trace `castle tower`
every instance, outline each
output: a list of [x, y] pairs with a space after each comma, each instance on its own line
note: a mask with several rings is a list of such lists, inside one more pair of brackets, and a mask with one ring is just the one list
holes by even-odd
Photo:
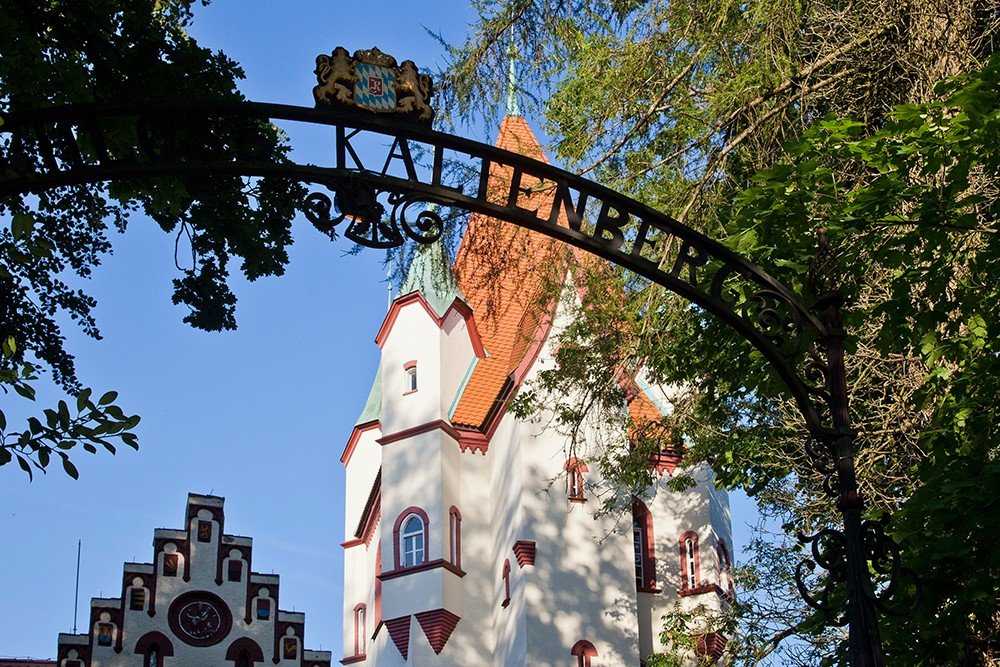
[[[420, 248], [375, 338], [382, 355], [371, 392], [341, 458], [346, 468], [345, 535], [344, 664], [419, 665], [637, 665], [644, 656], [660, 650], [661, 615], [675, 608], [719, 608], [728, 603], [729, 511], [725, 492], [715, 491], [708, 467], [691, 470], [697, 486], [684, 492], [668, 492], [664, 485], [682, 460], [666, 452], [649, 461], [658, 474], [657, 490], [635, 501], [633, 526], [596, 511], [600, 505], [590, 489], [601, 482], [600, 470], [581, 453], [569, 458], [567, 437], [547, 427], [546, 415], [523, 421], [507, 411], [509, 400], [542, 369], [554, 367], [553, 335], [566, 325], [577, 293], [569, 288], [562, 300], [545, 300], [547, 279], [573, 284], [573, 277], [548, 275], [568, 249], [549, 238], [473, 213], [452, 268], [438, 243]], [[546, 159], [526, 120], [513, 110], [502, 121], [497, 146], [538, 159]], [[669, 410], [668, 394], [639, 377], [630, 382], [630, 410], [634, 419], [658, 418]], [[525, 179], [517, 188], [517, 206], [550, 210], [553, 193]], [[511, 191], [512, 170], [492, 164], [489, 190], [505, 200]], [[706, 632], [697, 652], [719, 656], [725, 638]]]

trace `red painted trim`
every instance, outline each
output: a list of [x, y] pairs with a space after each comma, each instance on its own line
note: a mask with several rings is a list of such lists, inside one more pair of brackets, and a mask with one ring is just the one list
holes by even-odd
[[342, 463], [346, 468], [360, 438], [362, 433], [376, 428], [381, 430], [381, 425], [379, 420], [373, 420], [355, 426], [342, 455], [340, 459]]
[[680, 465], [682, 458], [680, 455], [666, 452], [655, 453], [650, 455], [649, 460], [650, 471], [654, 470], [661, 475], [664, 472], [671, 476], [676, 469]]
[[725, 592], [726, 596], [731, 599], [735, 599], [735, 592], [731, 569], [731, 560], [728, 548], [723, 540], [719, 538], [718, 543], [717, 554], [720, 572], [720, 585], [722, 582], [722, 575], [725, 575], [727, 586]]
[[390, 637], [397, 648], [405, 661], [408, 656], [408, 646], [410, 635], [410, 622], [411, 616], [405, 616], [386, 620], [384, 623], [388, 630]]
[[364, 623], [359, 625], [359, 611], [364, 613], [364, 622], [367, 623], [367, 606], [363, 603], [358, 603], [353, 610], [354, 636], [354, 655], [364, 655], [366, 651], [361, 651], [362, 645], [366, 638]]
[[578, 667], [591, 667], [591, 658], [599, 656], [596, 648], [591, 642], [581, 639], [575, 643], [571, 649], [570, 654], [577, 657], [578, 661]]
[[440, 654], [461, 618], [451, 612], [442, 608], [437, 610], [427, 611], [416, 614], [416, 618], [435, 653]]
[[716, 632], [697, 636], [696, 655], [701, 656], [710, 656], [713, 660], [718, 661], [721, 657], [729, 640], [722, 633]]
[[642, 553], [644, 581], [637, 587], [639, 592], [655, 593], [660, 592], [657, 586], [656, 575], [655, 542], [652, 516], [647, 506], [639, 499], [633, 496], [633, 521], [638, 522], [642, 530], [644, 552]]
[[410, 506], [398, 515], [394, 523], [393, 530], [393, 537], [394, 565], [393, 570], [398, 570], [401, 568], [400, 533], [403, 522], [411, 515], [416, 515], [422, 520], [423, 526], [423, 553], [424, 563], [428, 562], [429, 538], [429, 521], [427, 513], [417, 506]]
[[357, 539], [352, 539], [341, 543], [340, 546], [345, 549], [346, 549], [361, 545], [365, 543], [364, 539], [359, 539], [355, 538]]
[[408, 370], [417, 366], [417, 361], [415, 360], [411, 360], [409, 361], [408, 361], [403, 364], [403, 368], [404, 370]]
[[536, 554], [536, 542], [527, 540], [519, 540], [514, 543], [513, 550], [520, 568], [522, 568], [526, 565], [534, 565]]
[[583, 477], [583, 472], [588, 472], [588, 468], [585, 462], [575, 457], [572, 457], [564, 463], [564, 470], [566, 473], [566, 487], [567, 497], [570, 502], [582, 503], [586, 501]]
[[449, 552], [450, 562], [456, 567], [461, 569], [461, 525], [462, 519], [461, 514], [456, 506], [452, 506], [449, 510], [449, 523], [450, 539], [449, 544], [450, 554]]
[[360, 538], [366, 546], [370, 546], [376, 528], [380, 522], [381, 516], [381, 485], [379, 485], [374, 497], [369, 504], [367, 510], [367, 516], [365, 516]]
[[506, 608], [510, 603], [511, 598], [510, 593], [510, 560], [505, 558], [502, 570], [502, 579], [504, 583], [504, 593], [505, 597], [501, 603], [502, 607]]
[[440, 329], [452, 311], [456, 312], [461, 318], [465, 319], [472, 347], [477, 357], [486, 358], [486, 353], [476, 326], [471, 308], [461, 300], [456, 298], [445, 312], [443, 317], [438, 317], [434, 311], [420, 292], [412, 292], [395, 299], [375, 338], [375, 342], [381, 349], [402, 308], [413, 303], [419, 303]]
[[345, 657], [338, 662], [345, 665], [364, 661], [367, 657], [366, 654], [360, 654], [349, 657]]
[[385, 435], [375, 441], [383, 446], [427, 432], [439, 429], [443, 431], [458, 443], [460, 440], [460, 436], [458, 432], [452, 425], [445, 421], [438, 419], [393, 433]]
[[488, 449], [489, 441], [489, 437], [482, 432], [463, 429], [456, 429], [458, 436], [458, 443], [459, 447], [462, 452], [482, 453], [484, 457]]
[[714, 583], [708, 584], [701, 584], [695, 588], [683, 589], [678, 590], [678, 596], [685, 597], [710, 593], [714, 593], [723, 597], [728, 597], [721, 587]]
[[442, 559], [437, 559], [409, 567], [400, 567], [377, 575], [379, 581], [387, 580], [419, 572], [441, 568], [445, 569], [455, 574], [459, 577], [464, 577], [466, 573], [446, 560]]
[[[697, 594], [694, 592], [707, 592], [707, 590], [703, 591], [702, 579], [700, 571], [700, 558], [699, 537], [696, 531], [687, 531], [678, 538], [679, 544], [681, 564], [682, 584], [679, 594], [683, 595]], [[687, 548], [685, 543], [688, 538], [692, 538], [693, 540], [695, 571], [695, 586], [692, 587], [688, 586], [687, 557]], [[693, 591], [686, 594], [685, 591]]]

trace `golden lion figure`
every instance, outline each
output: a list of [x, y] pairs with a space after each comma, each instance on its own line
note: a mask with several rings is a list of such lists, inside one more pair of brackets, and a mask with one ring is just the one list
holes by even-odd
[[428, 104], [432, 91], [431, 78], [425, 74], [419, 74], [413, 61], [407, 60], [402, 63], [399, 69], [395, 84], [395, 88], [397, 100], [397, 109], [406, 112], [419, 111], [419, 119], [430, 119], [433, 115], [433, 110]]
[[319, 55], [316, 59], [316, 67], [315, 72], [319, 84], [312, 89], [317, 106], [330, 104], [335, 100], [348, 103], [353, 101], [353, 88], [355, 77], [355, 68], [346, 49], [342, 47], [336, 47], [330, 55]]

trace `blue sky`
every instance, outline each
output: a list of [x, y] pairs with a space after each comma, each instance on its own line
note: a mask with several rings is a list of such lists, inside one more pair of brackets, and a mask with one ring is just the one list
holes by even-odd
[[[84, 540], [80, 584], [80, 627], [86, 624], [90, 596], [119, 594], [122, 562], [150, 560], [154, 527], [181, 527], [187, 492], [210, 493], [226, 497], [226, 532], [254, 537], [254, 570], [280, 574], [282, 607], [306, 612], [306, 646], [340, 651], [341, 560], [343, 475], [339, 456], [365, 400], [378, 361], [374, 337], [386, 309], [387, 290], [378, 250], [346, 257], [347, 242], [330, 243], [300, 217], [294, 225], [295, 242], [286, 276], [247, 283], [236, 277], [238, 331], [222, 333], [197, 332], [181, 322], [184, 311], [170, 303], [171, 280], [175, 275], [172, 238], [138, 215], [125, 235], [115, 238], [114, 252], [84, 287], [100, 302], [96, 314], [105, 340], [88, 340], [67, 323], [67, 348], [77, 356], [79, 378], [98, 393], [115, 388], [126, 411], [142, 414], [140, 452], [124, 449], [118, 456], [77, 454], [80, 480], [74, 482], [57, 469], [31, 483], [13, 465], [0, 469], [0, 656], [53, 657], [58, 632], [71, 630], [77, 539]], [[385, 52], [433, 69], [444, 63], [444, 50], [422, 27], [458, 43], [475, 15], [467, 1], [342, 3], [313, 1], [216, 0], [207, 8], [198, 7], [192, 33], [202, 45], [222, 50], [242, 64], [248, 77], [240, 86], [249, 99], [312, 106], [314, 57], [340, 44], [352, 51], [377, 45]], [[330, 144], [305, 129], [291, 135], [297, 161], [323, 162]], [[743, 511], [733, 508], [737, 545], [746, 538]], [[41, 406], [59, 399], [58, 393], [49, 389], [38, 398]], [[492, 128], [473, 138], [492, 140]]]

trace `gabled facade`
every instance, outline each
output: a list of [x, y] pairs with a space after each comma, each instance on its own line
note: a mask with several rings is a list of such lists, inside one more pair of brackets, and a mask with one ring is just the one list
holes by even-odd
[[[665, 481], [682, 462], [666, 453], [651, 461], [659, 476], [657, 493], [635, 500], [633, 527], [595, 512], [599, 504], [590, 489], [602, 479], [595, 463], [567, 457], [567, 438], [547, 426], [546, 417], [523, 421], [505, 410], [517, 388], [554, 363], [553, 334], [566, 325], [573, 290], [562, 303], [543, 302], [543, 272], [565, 248], [547, 238], [474, 214], [452, 267], [438, 244], [420, 248], [376, 338], [382, 357], [370, 395], [340, 459], [346, 469], [343, 665], [638, 665], [643, 657], [660, 650], [660, 618], [675, 606], [720, 609], [729, 599], [728, 567], [731, 544], [728, 500], [724, 491], [715, 490], [708, 467], [689, 470], [698, 484], [685, 492], [666, 492]], [[543, 160], [545, 156], [526, 122], [518, 115], [508, 115], [501, 126], [498, 146]], [[631, 385], [629, 408], [635, 418], [661, 415], [670, 407], [664, 392], [638, 378]], [[543, 207], [552, 194], [521, 182], [518, 206]], [[493, 165], [490, 187], [506, 198], [512, 175]], [[703, 637], [698, 652], [720, 657], [726, 639], [715, 634]], [[513, 247], [520, 262], [489, 262], [490, 253]]]
[[304, 649], [305, 614], [279, 610], [279, 576], [252, 572], [252, 538], [224, 534], [224, 498], [214, 496], [188, 494], [184, 529], [158, 529], [154, 530], [152, 563], [124, 563], [121, 595], [117, 598], [92, 598], [86, 632], [79, 634], [60, 633], [56, 665], [60, 667], [252, 667], [266, 664], [284, 667], [330, 667], [331, 652]]

